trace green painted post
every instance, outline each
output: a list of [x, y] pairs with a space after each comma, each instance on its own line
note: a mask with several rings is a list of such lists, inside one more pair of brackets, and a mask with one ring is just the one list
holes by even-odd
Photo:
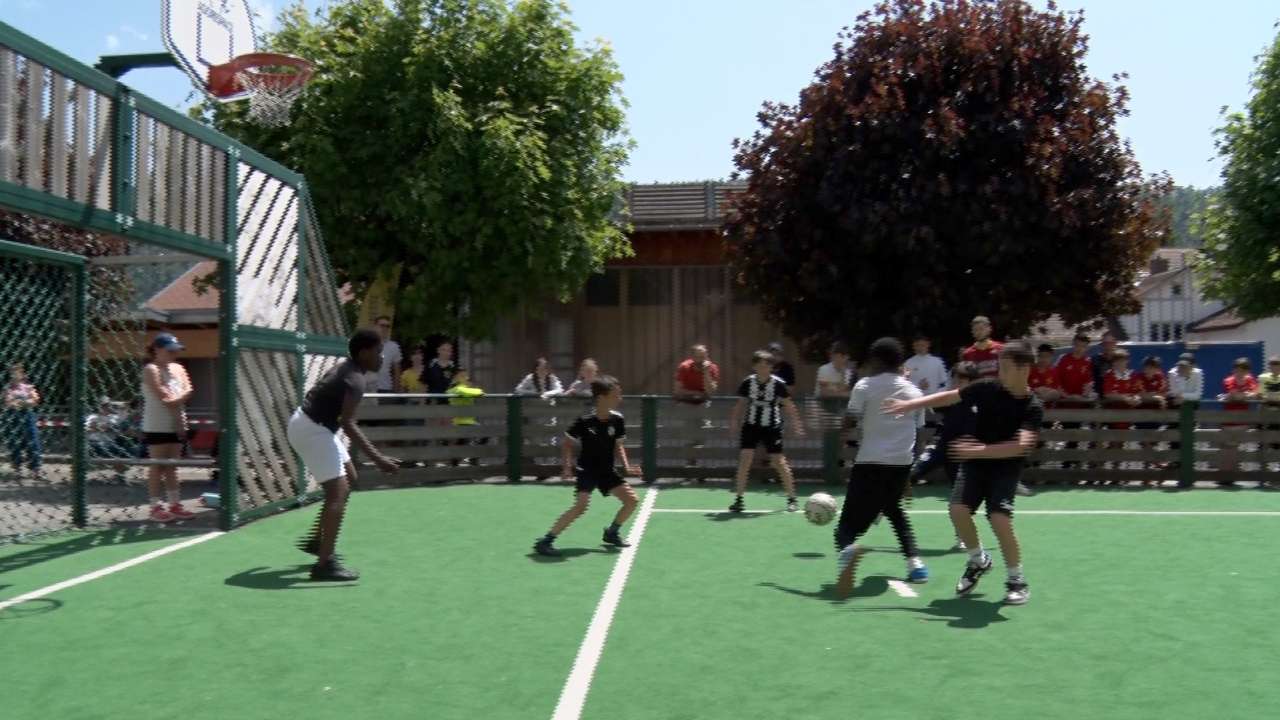
[[1191, 400], [1183, 401], [1180, 410], [1179, 426], [1180, 438], [1179, 463], [1179, 474], [1178, 485], [1182, 488], [1189, 488], [1193, 486], [1195, 477], [1195, 418], [1199, 403]]
[[641, 451], [643, 480], [647, 483], [655, 483], [658, 478], [657, 443], [657, 428], [658, 398], [654, 396], [643, 396], [642, 401], [642, 442]]
[[[295, 189], [299, 198], [296, 229], [297, 241], [297, 295], [296, 299], [297, 307], [297, 334], [300, 339], [305, 339], [309, 330], [307, 323], [306, 305], [307, 299], [306, 289], [307, 283], [307, 238], [305, 218], [306, 209], [303, 202], [305, 198], [305, 188], [300, 185]], [[296, 354], [296, 405], [300, 406], [306, 390], [306, 344], [299, 344]], [[299, 472], [295, 480], [295, 488], [300, 504], [306, 494], [307, 484], [305, 467], [298, 457]]]
[[72, 461], [71, 465], [73, 494], [73, 523], [78, 527], [84, 527], [87, 522], [87, 452], [85, 432], [88, 352], [87, 347], [87, 319], [88, 269], [83, 264], [73, 270], [71, 350], [72, 365], [71, 372], [70, 427]]
[[238, 363], [237, 294], [238, 177], [239, 153], [233, 145], [226, 154], [224, 225], [224, 241], [230, 257], [219, 262], [219, 284], [220, 294], [219, 317], [219, 407], [220, 431], [218, 464], [220, 485], [220, 502], [219, 525], [224, 531], [232, 529], [238, 522], [238, 484], [237, 367]]
[[837, 484], [840, 480], [840, 469], [841, 425], [838, 419], [830, 422], [826, 420], [829, 416], [840, 417], [840, 399], [832, 398], [821, 399], [820, 414], [822, 425], [822, 454], [824, 483]]
[[507, 397], [507, 477], [510, 482], [518, 482], [522, 479], [523, 461], [523, 431], [522, 396], [511, 395]]
[[136, 214], [136, 184], [134, 180], [134, 150], [136, 107], [132, 94], [126, 86], [120, 85], [115, 97], [114, 109], [112, 167], [112, 185], [113, 191], [112, 208], [116, 214], [116, 221], [125, 232], [132, 228]]

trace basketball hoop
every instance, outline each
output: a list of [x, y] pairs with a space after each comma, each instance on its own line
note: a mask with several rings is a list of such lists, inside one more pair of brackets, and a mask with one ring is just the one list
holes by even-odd
[[237, 57], [226, 63], [209, 67], [208, 87], [209, 93], [218, 98], [225, 98], [247, 92], [249, 101], [248, 120], [266, 127], [282, 127], [289, 124], [291, 109], [315, 71], [312, 63], [302, 58], [285, 54], [269, 53], [249, 53]]

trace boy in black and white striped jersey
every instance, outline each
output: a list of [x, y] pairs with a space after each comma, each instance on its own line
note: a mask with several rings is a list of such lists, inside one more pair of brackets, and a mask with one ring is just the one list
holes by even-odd
[[783, 410], [787, 412], [797, 437], [804, 437], [804, 429], [786, 383], [773, 374], [774, 356], [766, 350], [753, 353], [752, 367], [755, 372], [742, 381], [738, 390], [739, 400], [734, 407], [730, 428], [739, 427], [739, 461], [735, 483], [735, 499], [729, 508], [730, 513], [741, 513], [744, 509], [743, 495], [757, 446], [764, 445], [771, 464], [780, 477], [787, 496], [787, 511], [797, 511], [794, 478], [782, 448]]

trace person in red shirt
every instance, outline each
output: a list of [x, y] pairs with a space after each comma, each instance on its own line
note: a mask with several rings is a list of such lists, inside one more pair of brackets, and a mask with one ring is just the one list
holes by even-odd
[[1062, 397], [1061, 386], [1059, 381], [1057, 368], [1053, 365], [1054, 348], [1048, 344], [1042, 344], [1037, 349], [1037, 359], [1030, 372], [1027, 386], [1041, 399], [1046, 408], [1053, 406], [1056, 401]]
[[679, 401], [694, 404], [704, 404], [717, 390], [720, 377], [720, 368], [710, 359], [708, 349], [705, 345], [699, 344], [691, 347], [691, 357], [681, 362], [675, 373], [674, 397]]
[[[1122, 348], [1116, 348], [1112, 356], [1112, 369], [1105, 374], [1103, 380], [1103, 401], [1104, 407], [1116, 409], [1135, 409], [1141, 405], [1142, 383], [1138, 375], [1129, 368], [1129, 352]], [[1131, 423], [1123, 422], [1107, 423], [1106, 428], [1126, 431], [1132, 427]], [[1118, 449], [1124, 446], [1122, 442], [1103, 442], [1103, 447], [1107, 449]], [[1119, 484], [1118, 479], [1110, 484]]]
[[1163, 409], [1167, 406], [1167, 397], [1169, 393], [1169, 384], [1166, 374], [1163, 372], [1159, 358], [1155, 356], [1148, 356], [1143, 360], [1142, 372], [1138, 379], [1142, 387], [1141, 398], [1143, 407]]
[[1097, 399], [1093, 369], [1093, 361], [1089, 356], [1090, 340], [1088, 335], [1081, 333], [1075, 336], [1071, 352], [1059, 358], [1056, 368], [1059, 388], [1063, 394], [1058, 406], [1081, 408], [1092, 407]]
[[962, 351], [961, 360], [975, 363], [982, 378], [994, 378], [999, 376], [999, 355], [1004, 345], [991, 339], [992, 329], [991, 321], [985, 316], [976, 316], [971, 323], [971, 329], [974, 340], [974, 344]]
[[[1233, 366], [1233, 373], [1223, 380], [1223, 393], [1218, 398], [1223, 404], [1223, 409], [1227, 411], [1247, 411], [1259, 399], [1259, 384], [1255, 376], [1251, 374], [1251, 365], [1248, 358], [1237, 358]], [[1222, 443], [1219, 448], [1220, 460], [1217, 470], [1222, 473], [1234, 473], [1238, 468], [1239, 445], [1234, 443]], [[1216, 482], [1223, 486], [1233, 485], [1235, 481], [1228, 476]], [[1223, 423], [1223, 429], [1246, 426], [1245, 424]]]

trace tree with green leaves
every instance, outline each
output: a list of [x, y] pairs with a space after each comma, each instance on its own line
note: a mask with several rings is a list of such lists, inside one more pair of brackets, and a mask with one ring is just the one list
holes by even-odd
[[383, 266], [403, 264], [397, 306], [397, 332], [413, 338], [436, 332], [481, 337], [491, 334], [497, 320], [523, 303], [568, 298], [608, 259], [631, 252], [616, 210], [623, 188], [620, 176], [630, 145], [625, 135], [621, 75], [608, 46], [579, 47], [565, 5], [548, 0], [340, 0], [311, 16], [300, 2], [282, 13], [279, 28], [267, 41], [272, 51], [298, 55], [316, 63], [316, 74], [293, 112], [292, 125], [279, 129], [257, 127], [246, 120], [243, 103], [204, 108], [219, 128], [305, 173], [338, 278], [360, 291]]
[[1187, 186], [1175, 186], [1165, 198], [1165, 205], [1169, 212], [1171, 223], [1169, 241], [1170, 247], [1189, 248], [1201, 248], [1204, 243], [1200, 230], [1199, 219], [1207, 209], [1217, 192], [1216, 188], [1199, 188]]
[[1197, 267], [1205, 284], [1206, 294], [1234, 305], [1244, 318], [1252, 319], [1280, 314], [1280, 35], [1260, 57], [1253, 79], [1253, 93], [1244, 111], [1227, 114], [1225, 126], [1218, 130], [1218, 151], [1225, 159], [1222, 188], [1205, 213], [1201, 231], [1205, 239], [1204, 254]]
[[978, 314], [991, 316], [1000, 335], [1017, 335], [1056, 312], [1069, 324], [1137, 311], [1132, 289], [1136, 274], [1167, 234], [1167, 214], [1159, 206], [1168, 181], [1145, 177], [1115, 127], [1126, 111], [1126, 88], [1089, 77], [1083, 61], [1087, 48], [1082, 15], [1037, 9], [1024, 0], [960, 1], [892, 0], [859, 17], [794, 105], [767, 103], [758, 115], [761, 127], [752, 138], [737, 142], [736, 167], [750, 183], [727, 227], [727, 246], [737, 278], [787, 334], [815, 350], [835, 336], [863, 346], [878, 336], [926, 332], [947, 352], [969, 341], [969, 319]]

